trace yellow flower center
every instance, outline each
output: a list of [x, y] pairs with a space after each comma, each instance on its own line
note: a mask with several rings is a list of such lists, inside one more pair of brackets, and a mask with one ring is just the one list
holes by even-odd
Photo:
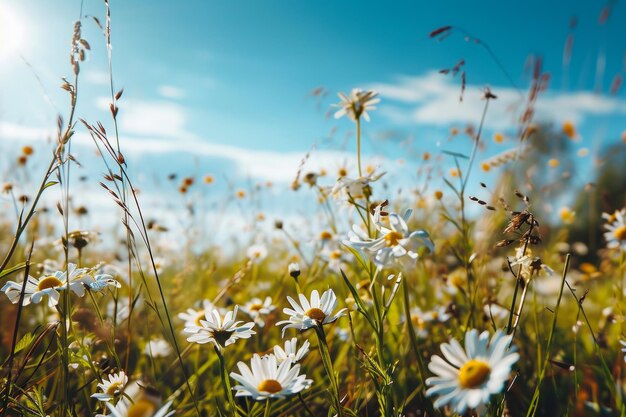
[[197, 312], [197, 315], [194, 321], [196, 325], [201, 326], [202, 326], [200, 321], [206, 319], [205, 312], [204, 310], [201, 310]]
[[459, 371], [459, 383], [462, 388], [470, 389], [479, 387], [487, 380], [490, 374], [491, 370], [490, 366], [485, 362], [480, 360], [472, 359], [461, 367]]
[[341, 255], [342, 255], [341, 251], [337, 250], [336, 250], [330, 253], [330, 259], [336, 260], [341, 259]]
[[320, 239], [323, 240], [328, 240], [332, 239], [332, 234], [330, 232], [326, 231], [322, 231], [320, 234]]
[[123, 388], [123, 384], [120, 382], [114, 382], [108, 387], [105, 393], [109, 395], [115, 395]]
[[614, 235], [616, 239], [622, 241], [626, 240], [626, 226], [621, 226], [614, 231]]
[[59, 279], [54, 276], [50, 276], [40, 279], [40, 280], [36, 288], [40, 291], [47, 289], [52, 288], [58, 287], [62, 285], [62, 283]]
[[259, 311], [262, 307], [263, 309], [263, 304], [257, 303], [253, 303], [249, 308], [250, 311]]
[[305, 312], [305, 315], [310, 318], [319, 322], [323, 322], [323, 321], [326, 317], [326, 315], [321, 309], [317, 308], [311, 308]]
[[141, 399], [130, 406], [127, 413], [127, 417], [149, 417], [153, 416], [153, 415], [156, 410], [156, 406], [151, 402], [145, 399]]
[[272, 379], [267, 379], [262, 381], [261, 381], [257, 388], [259, 391], [271, 393], [275, 393], [280, 392], [283, 388], [280, 383], [276, 380]]
[[387, 246], [391, 247], [396, 246], [399, 244], [399, 240], [403, 238], [403, 235], [399, 232], [395, 231], [391, 231], [384, 236], [384, 240], [386, 241]]

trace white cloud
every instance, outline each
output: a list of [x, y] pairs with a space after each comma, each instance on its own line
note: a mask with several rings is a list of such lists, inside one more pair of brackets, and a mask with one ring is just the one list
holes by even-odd
[[86, 81], [92, 84], [99, 85], [106, 85], [110, 83], [110, 79], [108, 73], [104, 71], [91, 69], [84, 73], [84, 77]]
[[[398, 103], [391, 106], [387, 104], [381, 106], [381, 113], [397, 123], [445, 126], [457, 123], [479, 123], [484, 106], [482, 86], [467, 85], [463, 102], [459, 102], [460, 90], [460, 81], [449, 76], [442, 75], [437, 72], [430, 72], [421, 76], [398, 76], [396, 83], [376, 83], [367, 87], [379, 92], [383, 101]], [[610, 97], [600, 96], [586, 91], [554, 93], [548, 91], [540, 95], [536, 108], [536, 120], [541, 120], [561, 122], [569, 120], [578, 124], [591, 115], [626, 114], [626, 101]], [[491, 87], [492, 91], [499, 98], [490, 103], [486, 124], [493, 128], [505, 128], [513, 126], [523, 108], [526, 97], [511, 87]]]
[[185, 97], [185, 93], [182, 89], [169, 85], [162, 85], [158, 87], [158, 92], [162, 97], [172, 99], [181, 99]]
[[9, 140], [32, 141], [45, 141], [51, 138], [53, 133], [50, 129], [28, 126], [10, 122], [0, 122], [0, 138]]
[[[185, 127], [187, 116], [184, 107], [174, 103], [162, 101], [153, 101], [126, 99], [119, 103], [120, 110], [118, 116], [121, 131], [127, 133], [145, 136], [172, 137], [178, 137], [185, 132]], [[110, 103], [110, 98], [98, 98], [97, 103], [98, 107], [108, 111]]]

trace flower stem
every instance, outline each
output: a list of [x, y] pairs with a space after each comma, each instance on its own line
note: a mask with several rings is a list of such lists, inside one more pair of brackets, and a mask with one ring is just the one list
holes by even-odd
[[270, 411], [271, 409], [270, 400], [269, 397], [266, 401], [264, 416], [265, 417], [269, 417], [271, 413]]
[[357, 153], [358, 173], [360, 178], [362, 177], [361, 158], [361, 124], [360, 119], [361, 118], [357, 117], [356, 122], [356, 127]]
[[343, 417], [344, 415], [339, 394], [339, 386], [337, 377], [334, 371], [332, 362], [327, 343], [325, 333], [321, 323], [313, 327], [318, 338], [320, 354], [326, 372], [331, 382], [331, 388], [332, 388], [336, 411], [339, 417]]
[[221, 349], [214, 345], [214, 349], [218, 357], [220, 366], [222, 381], [227, 397], [229, 403], [232, 410], [232, 416], [237, 416], [238, 415], [236, 406], [233, 395], [232, 396], [232, 391], [229, 378], [225, 365], [225, 361], [223, 356], [220, 350]]

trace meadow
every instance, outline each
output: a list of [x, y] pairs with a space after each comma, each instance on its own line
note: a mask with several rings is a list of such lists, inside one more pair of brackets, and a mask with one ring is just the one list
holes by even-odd
[[[499, 92], [486, 87], [481, 91], [482, 119], [449, 129], [449, 149], [406, 155], [419, 165], [407, 189], [386, 173], [404, 162], [388, 159], [378, 166], [363, 158], [361, 147], [369, 123], [386, 106], [384, 97], [369, 88], [334, 93], [330, 114], [351, 131], [349, 147], [356, 163], [314, 168], [308, 162], [317, 149], [304, 153], [290, 185], [290, 192], [318, 202], [300, 226], [266, 215], [256, 202], [271, 194], [271, 183], [229, 189], [219, 213], [246, 212], [247, 235], [224, 243], [196, 216], [204, 209], [201, 193], [222, 179], [209, 173], [193, 176], [170, 174], [163, 200], [178, 201], [188, 209], [177, 214], [185, 226], [171, 229], [152, 214], [126, 160], [118, 120], [126, 96], [115, 85], [109, 4], [106, 16], [74, 24], [68, 72], [60, 87], [68, 99], [58, 118], [54, 140], [49, 145], [25, 143], [14, 150], [1, 193], [9, 208], [0, 215], [0, 364], [0, 416], [387, 416], [626, 416], [624, 361], [624, 322], [626, 266], [626, 136], [594, 151], [580, 144], [576, 123], [539, 123], [537, 104], [548, 90], [550, 79], [539, 57], [532, 58], [514, 130], [485, 134], [484, 123]], [[82, 38], [86, 23], [100, 28], [108, 52], [110, 96], [101, 120], [86, 119], [77, 111], [82, 71], [93, 40]], [[103, 176], [86, 185], [112, 201], [118, 221], [108, 236], [74, 226], [95, 215], [92, 206], [75, 204], [74, 195], [81, 193], [80, 163], [71, 151], [78, 132], [90, 138]], [[456, 79], [460, 99], [467, 93], [463, 60], [439, 75]], [[459, 31], [453, 26], [434, 27], [428, 38], [435, 43]], [[578, 165], [593, 157], [590, 176], [573, 175]], [[484, 147], [498, 147], [498, 153], [484, 158]], [[486, 182], [480, 174], [495, 173]]]

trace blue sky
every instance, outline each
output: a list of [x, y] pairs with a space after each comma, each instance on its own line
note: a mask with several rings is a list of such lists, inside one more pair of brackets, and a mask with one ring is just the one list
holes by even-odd
[[[522, 3], [447, 1], [430, 2], [408, 1], [164, 1], [112, 0], [113, 68], [117, 88], [124, 88], [120, 117], [123, 142], [130, 161], [142, 178], [161, 178], [170, 172], [201, 175], [210, 173], [238, 184], [270, 180], [287, 189], [302, 156], [316, 143], [314, 154], [331, 168], [352, 157], [354, 145], [348, 136], [354, 127], [349, 121], [326, 117], [332, 103], [337, 102], [336, 93], [356, 87], [375, 88], [381, 92], [381, 104], [365, 128], [364, 153], [388, 163], [380, 169], [391, 170], [389, 163], [398, 158], [408, 159], [405, 175], [410, 179], [417, 164], [399, 144], [411, 136], [415, 151], [437, 154], [442, 148], [467, 152], [470, 140], [447, 141], [450, 126], [462, 128], [468, 123], [477, 124], [481, 111], [480, 90], [488, 85], [498, 97], [487, 117], [486, 143], [491, 143], [481, 160], [516, 145], [514, 141], [494, 147], [490, 137], [494, 132], [515, 133], [509, 108], [518, 93], [484, 49], [466, 41], [458, 31], [442, 42], [427, 38], [431, 30], [446, 25], [459, 26], [488, 44], [524, 94], [529, 82], [523, 68], [529, 53], [543, 56], [545, 70], [551, 74], [550, 90], [539, 100], [540, 119], [558, 124], [566, 120], [575, 121], [581, 139], [574, 147], [600, 147], [617, 140], [625, 128], [626, 100], [623, 88], [614, 96], [607, 94], [614, 76], [624, 72], [626, 7], [622, 3], [526, 1]], [[58, 89], [60, 77], [71, 74], [67, 57], [73, 22], [79, 15], [80, 1], [0, 0], [0, 12], [22, 31], [19, 53], [32, 65], [32, 71], [11, 47], [13, 32], [0, 31], [6, 47], [0, 51], [0, 150], [9, 151], [19, 143], [35, 142], [54, 127], [57, 112], [67, 110], [67, 97]], [[84, 18], [84, 35], [93, 48], [82, 68], [79, 116], [108, 125], [106, 52], [103, 36], [89, 18]], [[465, 58], [468, 87], [463, 104], [458, 102], [459, 80], [437, 74], [438, 69], [449, 67]], [[83, 15], [95, 15], [104, 23], [104, 1], [85, 0]], [[570, 30], [575, 36], [570, 66], [563, 68], [563, 48]], [[88, 159], [93, 151], [85, 137], [79, 137], [76, 152]], [[612, 14], [604, 25], [598, 22], [602, 8], [609, 6]], [[320, 86], [328, 93], [324, 99], [312, 97], [310, 92]], [[573, 31], [568, 27], [573, 16], [579, 22]], [[10, 166], [6, 151], [1, 164]], [[147, 181], [143, 188], [150, 189], [155, 185]]]

